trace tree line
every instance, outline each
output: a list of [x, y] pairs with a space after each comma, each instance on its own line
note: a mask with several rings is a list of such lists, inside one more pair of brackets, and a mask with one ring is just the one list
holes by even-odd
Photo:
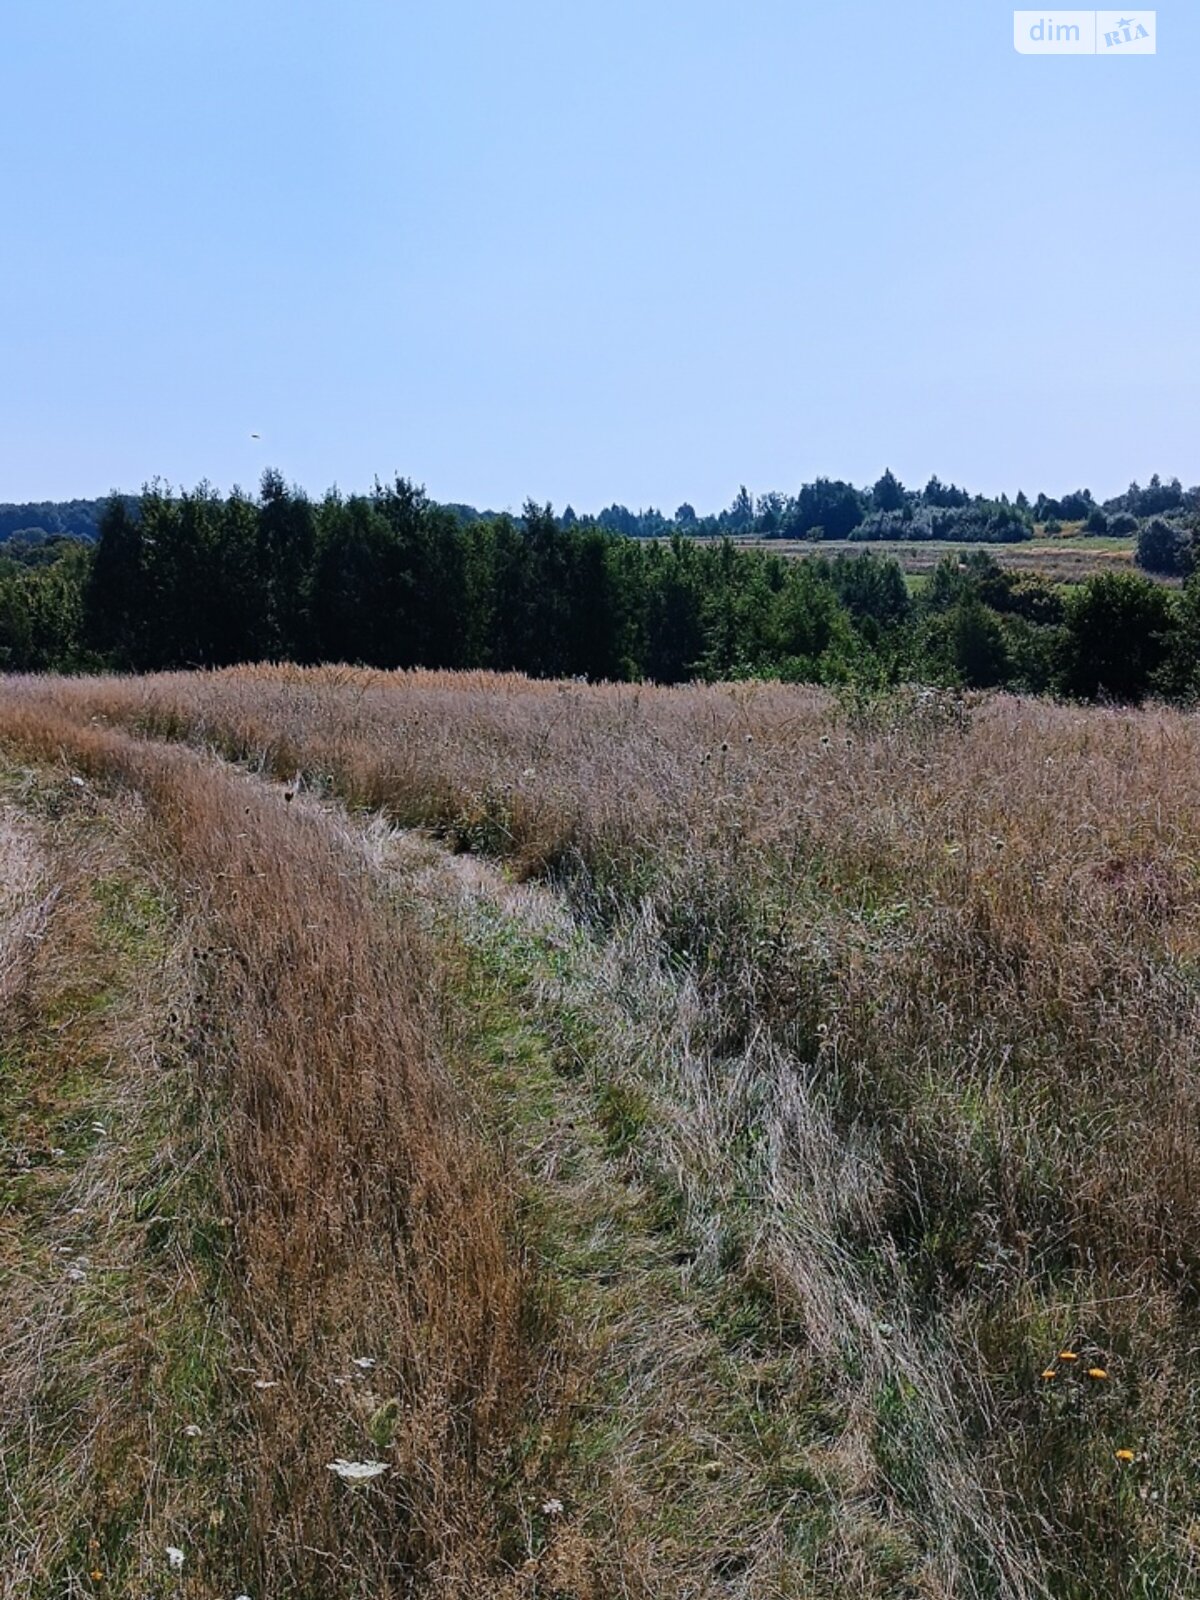
[[913, 681], [1136, 700], [1151, 692], [1190, 698], [1200, 686], [1200, 576], [1173, 591], [1130, 572], [1095, 577], [1068, 594], [1039, 577], [1014, 574], [977, 546], [949, 553], [915, 596], [895, 561], [866, 550], [795, 560], [773, 550], [673, 534], [659, 540], [635, 539], [530, 502], [521, 515], [468, 519], [400, 477], [365, 494], [314, 500], [268, 471], [257, 495], [221, 495], [205, 484], [181, 493], [151, 483], [139, 497], [115, 496], [105, 505], [94, 544], [60, 540], [54, 560], [0, 561], [0, 667], [11, 671], [206, 668], [263, 660], [346, 661], [381, 667], [490, 668], [531, 674], [664, 682], [756, 676], [872, 687]]
[[[1053, 498], [1041, 492], [1032, 501], [1024, 492], [992, 499], [931, 477], [923, 488], [908, 488], [888, 469], [868, 488], [824, 476], [803, 485], [795, 495], [773, 492], [755, 496], [743, 485], [725, 510], [703, 516], [685, 501], [670, 516], [653, 507], [635, 511], [616, 502], [593, 514], [578, 514], [568, 504], [556, 519], [561, 528], [594, 528], [631, 537], [663, 538], [677, 532], [690, 537], [873, 541], [891, 539], [955, 542], [1016, 542], [1032, 538], [1038, 525], [1053, 535], [1064, 523], [1084, 523], [1086, 534], [1129, 536], [1149, 517], [1175, 522], [1200, 513], [1200, 486], [1185, 490], [1178, 477], [1165, 482], [1156, 474], [1144, 488], [1134, 481], [1126, 492], [1100, 504], [1086, 488]], [[62, 502], [0, 503], [0, 543], [11, 541], [23, 551], [62, 537], [94, 539], [108, 505], [103, 499]], [[464, 524], [496, 520], [502, 514], [455, 503], [444, 507]]]

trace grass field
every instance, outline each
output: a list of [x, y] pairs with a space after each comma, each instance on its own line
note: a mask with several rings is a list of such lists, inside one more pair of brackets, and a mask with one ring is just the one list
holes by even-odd
[[[0, 1448], [8, 1521], [0, 1540], [6, 1595], [575, 1597], [935, 1597], [939, 1600], [1183, 1600], [1200, 1587], [1200, 1158], [1194, 1132], [1200, 1101], [1200, 724], [1190, 715], [912, 692], [869, 704], [765, 684], [666, 690], [443, 674], [261, 668], [140, 679], [6, 679], [0, 686], [0, 1160]], [[336, 1462], [375, 1463], [356, 1485]]]
[[[1076, 535], [1037, 538], [1023, 543], [960, 547], [985, 549], [1002, 567], [1021, 573], [1035, 574], [1057, 584], [1075, 584], [1103, 571], [1132, 569], [1134, 554], [1133, 540]], [[927, 577], [948, 553], [959, 553], [960, 546], [931, 541], [869, 541], [831, 540], [815, 542], [780, 540], [753, 540], [737, 542], [796, 559], [843, 554], [853, 555], [867, 551], [897, 561], [907, 576]]]

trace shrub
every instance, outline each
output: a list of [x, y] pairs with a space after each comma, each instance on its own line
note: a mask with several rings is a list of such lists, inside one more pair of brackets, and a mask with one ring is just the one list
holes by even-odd
[[1154, 517], [1143, 524], [1139, 534], [1135, 557], [1136, 563], [1146, 571], [1168, 576], [1185, 576], [1191, 572], [1194, 562], [1193, 538], [1190, 530], [1160, 517]]
[[1172, 618], [1169, 596], [1163, 588], [1131, 573], [1104, 573], [1088, 580], [1067, 602], [1061, 676], [1062, 686], [1068, 693], [1089, 699], [1104, 697], [1136, 702], [1143, 698], [1167, 656]]

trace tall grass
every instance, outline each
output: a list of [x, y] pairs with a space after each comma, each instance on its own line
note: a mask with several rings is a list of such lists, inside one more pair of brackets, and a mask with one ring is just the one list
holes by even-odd
[[[224, 1381], [235, 1393], [225, 1440], [227, 1509], [222, 1528], [193, 1529], [199, 1571], [236, 1572], [252, 1593], [337, 1594], [486, 1593], [507, 1571], [505, 1488], [510, 1454], [535, 1371], [529, 1288], [506, 1171], [475, 1127], [439, 1056], [438, 992], [419, 935], [387, 913], [369, 883], [361, 854], [318, 817], [188, 751], [156, 747], [6, 698], [0, 740], [23, 758], [66, 763], [87, 781], [137, 794], [145, 808], [146, 842], [207, 942], [193, 950], [190, 1048], [203, 1097], [219, 1114], [218, 1216], [195, 1220], [229, 1264], [223, 1280], [235, 1345]], [[337, 1458], [381, 1458], [390, 1470], [367, 1489], [350, 1488], [327, 1467]]]
[[[1180, 1596], [1194, 1592], [1200, 1535], [1195, 1519], [1200, 1267], [1198, 861], [1200, 724], [1182, 712], [1089, 710], [1000, 697], [969, 704], [921, 694], [856, 708], [812, 691], [767, 686], [666, 690], [543, 684], [485, 676], [262, 669], [132, 681], [9, 683], [6, 698], [36, 721], [96, 719], [205, 746], [507, 861], [560, 886], [609, 940], [631, 983], [659, 971], [691, 995], [689, 1014], [663, 1020], [677, 1047], [660, 1058], [663, 1118], [649, 1120], [642, 1159], [673, 1183], [725, 1269], [762, 1282], [824, 1367], [838, 1413], [848, 1504], [880, 1507], [924, 1554], [925, 1586], [948, 1595]], [[227, 810], [202, 870], [230, 873], [254, 915], [231, 932], [245, 952], [328, 954], [335, 940], [261, 934], [252, 861]], [[339, 966], [340, 1006], [371, 991], [369, 963]], [[195, 816], [172, 798], [177, 850], [194, 853]], [[304, 1096], [280, 1063], [278, 1101], [302, 1118]], [[272, 1237], [285, 1228], [272, 1198], [246, 1192]], [[252, 984], [237, 1000], [263, 1036], [268, 1012]], [[358, 1048], [390, 1030], [369, 1001]], [[187, 757], [188, 782], [218, 782]], [[122, 744], [122, 761], [161, 761]], [[263, 1280], [288, 1298], [287, 1273]], [[250, 1125], [269, 1102], [248, 1096]], [[303, 993], [278, 997], [303, 1016]]]

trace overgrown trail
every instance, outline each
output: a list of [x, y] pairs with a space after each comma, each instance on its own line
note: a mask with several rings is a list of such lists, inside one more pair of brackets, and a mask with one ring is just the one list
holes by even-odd
[[[669, 1092], [687, 1058], [687, 990], [653, 962], [584, 931], [552, 891], [512, 883], [499, 868], [324, 802], [288, 795], [214, 762], [215, 778], [285, 819], [315, 859], [359, 853], [398, 927], [422, 928], [446, 1054], [488, 1147], [504, 1146], [519, 1187], [519, 1235], [535, 1258], [525, 1340], [539, 1367], [536, 1396], [513, 1423], [491, 1492], [504, 1518], [498, 1559], [472, 1592], [518, 1597], [784, 1596], [845, 1592], [845, 1510], [831, 1490], [838, 1420], [822, 1408], [811, 1362], [781, 1324], [769, 1287], [744, 1271], [718, 1199], [698, 1232], [677, 1141], [711, 1136]], [[253, 1479], [256, 1437], [290, 1473], [289, 1451], [306, 1451], [305, 1472], [321, 1471], [301, 1416], [335, 1397], [328, 1374], [355, 1341], [347, 1327], [309, 1328], [291, 1348], [238, 1327], [254, 1263], [237, 1239], [255, 1220], [221, 1174], [242, 1133], [208, 1061], [213, 1024], [200, 1018], [249, 954], [215, 947], [212, 899], [237, 872], [206, 853], [198, 874], [170, 889], [153, 805], [138, 791], [113, 799], [69, 770], [26, 768], [12, 772], [2, 825], [5, 1040], [3, 1121], [9, 1176], [5, 1202], [4, 1478], [10, 1515], [5, 1596], [124, 1593], [163, 1570], [168, 1546], [187, 1552], [187, 1592], [205, 1597], [255, 1574], [265, 1584], [285, 1563], [234, 1496]], [[329, 1418], [348, 1455], [389, 1454], [408, 1433], [384, 1376], [343, 1365], [348, 1397]], [[858, 1594], [900, 1577], [906, 1558], [862, 1505]], [[252, 1067], [263, 1044], [240, 1042], [242, 998], [215, 1032]], [[364, 1351], [384, 1300], [350, 1308], [340, 1297], [332, 1312], [359, 1326]], [[313, 1218], [312, 1261], [335, 1249], [332, 1214]], [[383, 1535], [360, 1514], [351, 1525], [364, 1544]], [[397, 1593], [423, 1590], [396, 1569]], [[300, 1541], [305, 1523], [281, 1507]], [[299, 893], [285, 872], [273, 888]], [[406, 1448], [440, 1449], [432, 1435]]]
[[[5, 1600], [156, 1593], [164, 1583], [189, 1596], [505, 1593], [512, 1573], [509, 1462], [530, 1389], [536, 1320], [507, 1177], [446, 1074], [429, 954], [412, 925], [397, 919], [342, 830], [244, 775], [201, 756], [62, 725], [20, 734], [34, 763], [5, 771], [15, 810], [3, 831], [0, 1240], [0, 1479], [5, 1505], [0, 1584]], [[388, 1477], [362, 1491], [329, 1467], [381, 1457]]]
[[514, 883], [498, 867], [376, 823], [363, 836], [372, 860], [396, 893], [425, 920], [444, 955], [460, 1061], [487, 1074], [474, 1091], [517, 1155], [557, 1337], [542, 1382], [548, 1432], [530, 1440], [524, 1470], [530, 1490], [527, 1570], [537, 1593], [695, 1597], [914, 1594], [915, 1549], [878, 1518], [847, 1447], [846, 1429], [804, 1337], [784, 1320], [772, 1285], [760, 1277], [740, 1195], [694, 1192], [706, 1168], [703, 1145], [736, 1130], [714, 1127], [699, 1110], [712, 1099], [697, 1082], [710, 1068], [691, 1054], [688, 1035], [696, 997], [650, 953], [615, 945], [581, 928], [561, 899], [547, 889]]

